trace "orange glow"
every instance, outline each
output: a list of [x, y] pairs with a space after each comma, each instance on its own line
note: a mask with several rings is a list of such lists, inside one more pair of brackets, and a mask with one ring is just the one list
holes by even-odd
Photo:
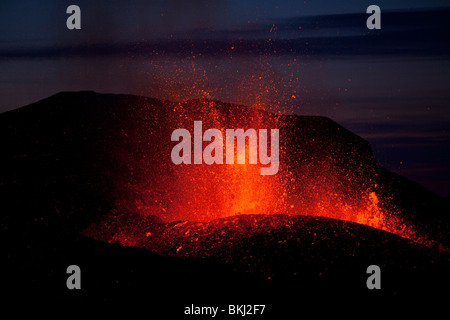
[[[248, 143], [247, 139], [245, 152], [246, 164], [236, 164], [237, 150], [235, 143], [235, 164], [210, 165], [202, 164], [179, 165], [169, 164], [171, 175], [168, 188], [169, 194], [153, 200], [154, 192], [145, 193], [137, 199], [137, 209], [147, 215], [157, 215], [165, 221], [185, 220], [198, 221], [205, 221], [240, 214], [255, 214], [260, 213], [269, 214], [282, 212], [286, 206], [286, 194], [282, 186], [283, 182], [280, 173], [270, 176], [263, 176], [260, 171], [261, 165], [249, 165]], [[192, 125], [191, 118], [187, 115], [195, 109], [194, 113], [200, 112], [197, 119], [203, 120], [203, 131], [212, 128], [220, 129], [225, 139], [227, 129], [234, 129], [241, 128], [247, 131], [248, 127], [237, 126], [239, 119], [228, 119], [223, 110], [218, 108], [212, 101], [208, 102], [202, 101], [195, 106], [178, 103], [174, 111], [176, 115], [174, 120], [176, 128], [188, 128], [192, 134]], [[246, 117], [250, 117], [254, 129], [278, 129], [277, 119], [273, 117], [263, 118], [261, 112], [247, 107]], [[210, 142], [203, 142], [204, 147]], [[224, 164], [226, 151], [224, 147]], [[171, 148], [177, 143], [173, 141]], [[267, 140], [270, 144], [270, 136]]]
[[[121, 199], [120, 207], [145, 217], [156, 216], [166, 222], [180, 221], [191, 221], [206, 222], [235, 215], [258, 214], [281, 214], [318, 216], [355, 222], [386, 231], [414, 240], [423, 242], [414, 231], [412, 226], [401, 220], [395, 212], [388, 211], [379, 201], [377, 193], [377, 185], [358, 185], [358, 176], [347, 176], [328, 162], [305, 166], [297, 162], [297, 155], [286, 153], [290, 138], [283, 136], [285, 124], [280, 120], [285, 118], [256, 109], [225, 105], [225, 109], [215, 102], [202, 100], [175, 104], [172, 115], [169, 119], [173, 128], [186, 128], [193, 134], [193, 120], [203, 120], [203, 131], [209, 128], [218, 128], [224, 135], [227, 128], [247, 128], [249, 122], [255, 130], [280, 128], [280, 168], [277, 174], [269, 176], [260, 175], [261, 165], [248, 164], [248, 140], [246, 151], [246, 164], [219, 165], [193, 164], [174, 165], [170, 160], [170, 149], [177, 143], [168, 141], [167, 148], [161, 153], [167, 156], [156, 164], [162, 168], [161, 175], [146, 181], [145, 177], [154, 175], [155, 163], [141, 163], [144, 167], [141, 182], [135, 186], [133, 194]], [[132, 246], [137, 240], [132, 231], [119, 230], [110, 241]], [[240, 118], [230, 118], [231, 113], [241, 115], [245, 122], [241, 122]], [[149, 237], [152, 233], [144, 232], [145, 237]], [[169, 132], [164, 138], [170, 140]], [[228, 108], [238, 108], [231, 112]], [[209, 143], [204, 141], [203, 148]]]
[[[257, 214], [281, 214], [318, 216], [350, 221], [387, 231], [416, 241], [425, 242], [414, 231], [413, 227], [399, 217], [396, 213], [386, 209], [390, 205], [380, 203], [377, 184], [358, 182], [361, 178], [357, 176], [347, 176], [333, 166], [333, 160], [325, 161], [317, 154], [318, 162], [312, 165], [304, 164], [301, 155], [287, 153], [291, 137], [284, 135], [283, 128], [287, 125], [278, 113], [289, 113], [289, 110], [282, 110], [276, 105], [277, 87], [276, 74], [268, 64], [259, 72], [242, 77], [240, 82], [232, 89], [235, 101], [254, 107], [250, 108], [234, 105], [223, 105], [212, 100], [202, 100], [172, 103], [166, 112], [164, 121], [155, 122], [156, 128], [166, 128], [165, 135], [159, 136], [152, 131], [158, 140], [140, 144], [136, 149], [151, 150], [155, 154], [162, 154], [161, 158], [156, 158], [148, 151], [151, 160], [145, 160], [147, 155], [130, 167], [140, 169], [140, 175], [133, 174], [134, 182], [125, 183], [130, 192], [121, 191], [122, 197], [118, 202], [117, 209], [139, 214], [143, 220], [154, 215], [167, 223], [179, 220], [205, 222], [236, 215]], [[186, 127], [191, 133], [194, 120], [203, 120], [203, 130], [214, 128], [221, 130], [224, 136], [226, 129], [280, 129], [280, 170], [276, 175], [263, 177], [260, 173], [260, 165], [241, 164], [227, 165], [176, 165], [170, 162], [170, 150], [176, 143], [170, 143], [170, 130]], [[182, 67], [174, 75], [174, 82], [163, 89], [167, 98], [173, 101], [179, 101], [187, 97], [214, 99], [217, 88], [210, 90], [205, 74], [194, 81]], [[140, 236], [127, 228], [114, 231], [109, 241], [129, 246], [136, 244]], [[139, 141], [145, 140], [150, 128], [144, 123]], [[187, 78], [190, 84], [176, 89], [176, 80]], [[202, 71], [193, 63], [187, 68], [195, 75]], [[153, 109], [143, 108], [144, 118], [157, 111], [158, 107]], [[302, 99], [297, 93], [292, 93], [292, 99]], [[153, 233], [143, 232], [144, 237], [151, 237]], [[124, 162], [132, 161], [127, 158]], [[208, 144], [204, 142], [203, 148]]]

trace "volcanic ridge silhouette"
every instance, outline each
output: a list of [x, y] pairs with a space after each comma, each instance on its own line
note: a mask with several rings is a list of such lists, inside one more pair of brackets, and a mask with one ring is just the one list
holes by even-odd
[[[1, 145], [1, 190], [3, 206], [0, 217], [4, 252], [1, 263], [8, 276], [4, 285], [11, 293], [10, 298], [43, 299], [143, 300], [164, 304], [168, 295], [172, 301], [187, 304], [221, 300], [228, 302], [230, 294], [248, 304], [263, 301], [287, 312], [286, 302], [319, 294], [324, 297], [354, 298], [434, 295], [448, 287], [449, 263], [449, 223], [450, 205], [443, 199], [416, 183], [386, 170], [374, 161], [369, 143], [327, 118], [321, 117], [273, 114], [262, 110], [210, 100], [195, 100], [176, 102], [129, 95], [100, 94], [93, 92], [63, 92], [32, 104], [0, 115]], [[170, 139], [172, 131], [183, 126], [192, 131], [193, 120], [203, 120], [203, 128], [280, 128], [281, 167], [275, 184], [267, 187], [277, 193], [269, 195], [264, 183], [250, 194], [258, 199], [267, 193], [267, 204], [255, 205], [248, 211], [228, 212], [224, 203], [236, 204], [239, 192], [226, 195], [224, 191], [227, 167], [175, 166], [170, 160], [170, 151], [174, 144]], [[375, 208], [389, 221], [401, 221], [391, 228], [410, 227], [416, 237], [407, 237], [371, 226], [371, 212]], [[82, 290], [68, 290], [66, 268], [74, 263], [82, 269]], [[374, 264], [380, 266], [382, 273], [382, 290], [367, 290], [367, 267]], [[339, 212], [367, 205], [369, 209], [367, 223], [358, 223], [351, 219], [340, 219]], [[335, 216], [314, 215], [319, 204], [327, 210], [336, 206]], [[212, 170], [200, 178], [194, 175], [202, 169]], [[237, 180], [244, 190], [249, 182]], [[216, 176], [218, 180], [210, 182], [209, 174]], [[376, 202], [367, 204], [367, 200], [376, 196]]]

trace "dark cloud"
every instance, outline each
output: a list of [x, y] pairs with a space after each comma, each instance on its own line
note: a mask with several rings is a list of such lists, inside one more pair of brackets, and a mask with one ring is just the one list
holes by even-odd
[[379, 55], [426, 56], [450, 56], [450, 43], [446, 40], [450, 35], [450, 9], [437, 10], [402, 12], [386, 12], [382, 14], [382, 30], [370, 31], [365, 27], [366, 14], [348, 14], [292, 18], [274, 21], [274, 23], [263, 23], [239, 29], [227, 30], [215, 30], [208, 28], [198, 28], [188, 34], [179, 34], [176, 39], [148, 40], [125, 43], [99, 43], [76, 45], [36, 47], [27, 47], [4, 49], [0, 50], [0, 58], [46, 58], [118, 55], [123, 56], [137, 56], [172, 55], [182, 57], [191, 56], [270, 55], [274, 56], [287, 55], [299, 55], [307, 58], [322, 57], [335, 57]]

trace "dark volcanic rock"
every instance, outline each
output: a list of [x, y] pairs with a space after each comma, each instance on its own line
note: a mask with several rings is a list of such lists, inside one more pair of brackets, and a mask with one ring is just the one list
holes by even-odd
[[[443, 275], [450, 271], [448, 261], [450, 255], [427, 247], [387, 232], [351, 222], [320, 217], [276, 215], [241, 215], [205, 222], [180, 221], [170, 223], [152, 224], [138, 223], [127, 236], [133, 239], [133, 246], [141, 247], [165, 256], [181, 258], [199, 258], [212, 259], [230, 267], [239, 272], [255, 275], [259, 278], [270, 282], [295, 284], [301, 286], [304, 294], [311, 291], [322, 290], [327, 294], [342, 292], [352, 296], [356, 293], [365, 293], [366, 268], [371, 264], [378, 265], [383, 271], [383, 293], [416, 295], [425, 290], [444, 290], [446, 285], [438, 275]], [[100, 231], [88, 230], [89, 233], [101, 235]], [[106, 241], [109, 236], [104, 234]]]
[[[3, 250], [1, 264], [9, 276], [4, 287], [19, 294], [27, 290], [29, 297], [106, 298], [125, 298], [131, 294], [145, 298], [176, 292], [180, 301], [190, 302], [189, 294], [208, 300], [212, 292], [218, 297], [229, 297], [230, 292], [241, 296], [264, 297], [278, 301], [289, 298], [289, 292], [296, 288], [298, 296], [306, 297], [313, 292], [347, 295], [420, 294], [425, 288], [429, 294], [448, 285], [448, 256], [444, 251], [425, 247], [385, 232], [353, 223], [324, 218], [285, 215], [265, 216], [244, 215], [205, 222], [164, 222], [164, 217], [144, 214], [127, 203], [143, 199], [140, 206], [160, 208], [158, 199], [165, 197], [170, 204], [181, 196], [175, 186], [177, 170], [170, 165], [171, 131], [181, 127], [192, 128], [193, 120], [203, 120], [205, 129], [217, 125], [209, 115], [214, 114], [222, 126], [251, 127], [255, 118], [262, 129], [281, 123], [281, 145], [286, 154], [280, 175], [292, 182], [289, 196], [306, 206], [293, 209], [303, 214], [319, 187], [337, 184], [339, 191], [338, 196], [350, 204], [364, 192], [376, 188], [380, 206], [409, 221], [418, 231], [442, 246], [448, 247], [449, 206], [447, 202], [413, 182], [386, 171], [374, 162], [369, 144], [329, 119], [320, 117], [280, 116], [241, 106], [201, 100], [179, 103], [126, 95], [105, 95], [92, 92], [61, 93], [23, 108], [0, 115], [1, 170], [0, 191], [3, 197], [0, 221]], [[85, 290], [80, 293], [67, 292], [65, 268], [70, 264], [80, 264], [85, 275]], [[369, 292], [365, 286], [367, 264], [379, 264], [383, 271], [383, 292]], [[93, 237], [113, 242], [115, 236], [136, 234], [132, 244], [151, 250], [124, 247], [79, 236], [83, 230], [94, 230]], [[167, 215], [179, 213], [183, 208], [169, 205]]]

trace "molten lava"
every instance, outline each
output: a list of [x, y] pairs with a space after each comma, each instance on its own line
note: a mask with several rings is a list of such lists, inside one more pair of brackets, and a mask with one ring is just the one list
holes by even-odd
[[[208, 100], [193, 100], [189, 102], [164, 104], [143, 103], [132, 121], [133, 126], [127, 134], [126, 142], [118, 147], [117, 152], [119, 160], [127, 170], [118, 180], [117, 188], [119, 193], [117, 204], [111, 215], [86, 232], [90, 236], [127, 245], [134, 245], [152, 233], [153, 216], [165, 223], [176, 221], [194, 221], [203, 223], [238, 215], [260, 215], [280, 214], [324, 217], [354, 222], [390, 232], [417, 241], [424, 241], [417, 234], [410, 223], [402, 217], [386, 196], [380, 202], [379, 195], [381, 190], [376, 181], [375, 163], [365, 141], [349, 133], [330, 120], [313, 117], [282, 116], [256, 109]], [[246, 151], [246, 164], [185, 164], [175, 165], [170, 158], [172, 148], [177, 143], [170, 140], [173, 130], [184, 127], [192, 133], [194, 120], [201, 120], [206, 128], [217, 128], [224, 134], [227, 128], [276, 129], [280, 130], [280, 166], [278, 174], [265, 176], [260, 174], [260, 165], [249, 164], [248, 141]], [[131, 221], [123, 216], [132, 214]]]

